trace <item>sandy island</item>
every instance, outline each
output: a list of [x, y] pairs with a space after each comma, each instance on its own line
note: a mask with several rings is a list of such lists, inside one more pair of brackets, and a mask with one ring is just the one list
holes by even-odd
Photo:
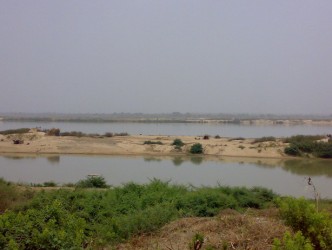
[[[152, 155], [159, 156], [188, 155], [191, 146], [196, 143], [201, 143], [204, 150], [204, 155], [242, 157], [277, 158], [290, 158], [283, 153], [286, 145], [280, 138], [275, 141], [260, 142], [254, 143], [254, 139], [216, 138], [203, 139], [203, 137], [187, 136], [164, 136], [142, 135], [115, 136], [113, 137], [83, 137], [61, 136], [48, 136], [42, 132], [32, 131], [25, 134], [0, 135], [0, 154], [22, 153], [35, 154], [82, 154], [105, 155]], [[180, 151], [170, 144], [177, 138], [181, 139], [185, 144]], [[144, 144], [145, 141], [161, 142], [162, 145], [153, 144], [151, 145]], [[13, 144], [14, 139], [24, 140], [23, 144]]]

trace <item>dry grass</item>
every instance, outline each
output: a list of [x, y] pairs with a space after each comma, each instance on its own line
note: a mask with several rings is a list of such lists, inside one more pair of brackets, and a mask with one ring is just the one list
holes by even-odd
[[118, 245], [116, 249], [122, 250], [127, 249], [134, 249], [138, 250], [145, 249], [153, 250], [157, 249], [164, 250], [180, 250], [189, 249], [189, 245], [196, 233], [204, 235], [205, 239], [202, 249], [241, 249], [245, 250], [252, 249], [262, 250], [271, 249], [274, 238], [282, 238], [284, 233], [288, 228], [277, 218], [277, 209], [255, 210], [248, 209], [245, 213], [241, 213], [231, 210], [225, 210], [215, 217], [211, 218], [184, 218], [173, 222], [165, 226], [157, 233], [153, 235], [145, 235], [137, 236], [127, 243]]

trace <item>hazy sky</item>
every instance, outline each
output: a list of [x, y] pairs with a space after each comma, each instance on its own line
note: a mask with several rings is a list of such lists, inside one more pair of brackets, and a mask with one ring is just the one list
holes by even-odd
[[202, 1], [162, 0], [103, 0], [19, 0], [0, 0], [0, 112], [23, 112], [96, 113], [131, 112], [156, 113], [168, 112], [251, 113], [274, 113], [278, 114], [301, 113], [332, 114], [332, 0], [280, 0], [206, 0]]

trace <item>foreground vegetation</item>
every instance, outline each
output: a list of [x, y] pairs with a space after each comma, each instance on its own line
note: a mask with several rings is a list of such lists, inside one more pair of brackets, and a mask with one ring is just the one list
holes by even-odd
[[[283, 199], [279, 198], [269, 190], [263, 188], [223, 187], [203, 187], [199, 188], [175, 185], [155, 179], [148, 184], [141, 185], [133, 183], [128, 183], [120, 187], [109, 188], [102, 177], [96, 176], [79, 181], [72, 189], [65, 188], [34, 192], [28, 189], [23, 189], [0, 178], [0, 249], [73, 249], [110, 247], [127, 240], [134, 236], [154, 232], [171, 221], [186, 217], [208, 217], [215, 216], [225, 209], [244, 211], [249, 208], [261, 209], [273, 206], [278, 206], [282, 217], [285, 221], [296, 233], [286, 232], [283, 239], [275, 239], [274, 249], [328, 249], [332, 244], [332, 224], [331, 215], [325, 212], [318, 212], [313, 204], [306, 200], [289, 198]], [[212, 247], [206, 249], [217, 249]]]
[[[62, 189], [36, 192], [30, 200], [19, 206], [11, 206], [12, 199], [6, 202], [8, 209], [0, 217], [0, 248], [19, 249], [61, 249], [95, 247], [119, 243], [128, 239], [134, 235], [146, 233], [154, 231], [172, 220], [182, 217], [195, 216], [213, 216], [219, 213], [222, 209], [229, 208], [240, 210], [250, 207], [257, 208], [264, 208], [272, 201], [275, 196], [271, 191], [261, 188], [233, 188], [225, 187], [207, 188], [197, 188], [174, 185], [158, 180], [152, 180], [149, 184], [141, 185], [133, 183], [128, 183], [121, 187], [100, 190], [77, 188], [73, 190], [69, 189]], [[1, 179], [1, 186], [9, 186], [7, 182]]]

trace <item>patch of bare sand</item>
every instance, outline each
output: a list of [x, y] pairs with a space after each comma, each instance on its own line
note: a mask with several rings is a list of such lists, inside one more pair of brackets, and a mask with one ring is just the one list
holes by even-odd
[[[204, 141], [203, 137], [185, 136], [155, 136], [151, 135], [147, 136], [140, 135], [105, 137], [82, 137], [60, 136], [47, 136], [43, 133], [39, 132], [34, 132], [21, 135], [15, 135], [1, 136], [0, 141], [0, 153], [27, 153], [50, 154], [86, 154], [129, 155], [158, 155], [162, 156], [171, 155], [188, 155], [191, 147], [194, 143], [201, 143], [204, 151], [204, 155], [243, 157], [276, 158], [285, 158], [283, 150], [286, 145], [280, 140], [268, 142], [254, 143], [254, 139], [248, 139], [236, 140], [229, 138], [210, 138]], [[170, 144], [177, 138], [181, 139], [185, 145], [179, 150]], [[12, 139], [19, 139], [24, 140], [24, 144], [14, 145]], [[161, 142], [162, 145], [154, 144], [144, 144], [145, 141]]]
[[243, 214], [228, 209], [221, 212], [218, 216], [210, 218], [200, 218], [196, 217], [190, 218], [185, 218], [172, 222], [165, 226], [157, 233], [150, 235], [143, 235], [132, 238], [128, 243], [117, 245], [116, 249], [120, 250], [129, 249], [144, 250], [152, 250], [156, 249], [165, 250], [189, 249], [189, 245], [197, 232], [204, 236], [205, 240], [202, 249], [209, 247], [215, 249], [229, 249], [244, 249], [242, 250], [253, 249], [262, 250], [271, 249], [274, 238], [282, 238], [285, 231], [290, 229], [283, 224], [278, 218], [276, 209], [256, 210], [249, 209]]

